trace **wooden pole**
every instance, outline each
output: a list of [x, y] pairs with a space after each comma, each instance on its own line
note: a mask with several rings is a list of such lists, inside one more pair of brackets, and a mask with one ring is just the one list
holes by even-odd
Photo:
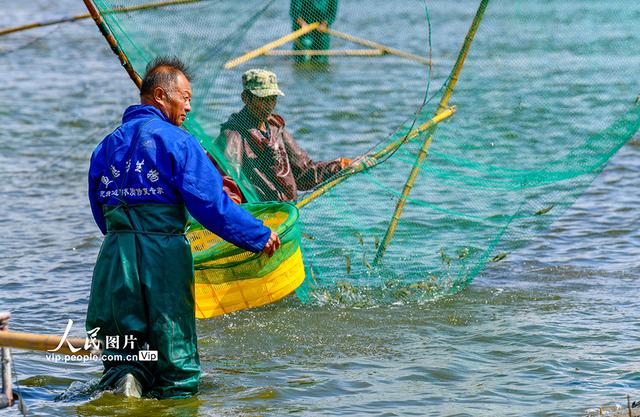
[[[386, 147], [370, 157], [375, 161], [397, 149], [408, 141], [416, 137], [419, 133], [432, 127], [444, 120], [452, 116], [456, 110], [455, 105], [435, 116], [416, 129], [413, 130], [406, 135], [390, 144]], [[363, 171], [369, 167], [364, 163], [351, 168], [351, 172], [331, 181], [319, 188], [296, 204], [298, 210], [329, 190], [342, 182], [356, 173]]]
[[256, 57], [263, 55], [272, 49], [273, 49], [286, 43], [296, 39], [316, 29], [321, 25], [318, 21], [304, 26], [297, 30], [291, 33], [266, 44], [260, 47], [231, 60], [224, 64], [224, 69], [230, 69], [235, 67]]
[[[11, 356], [9, 348], [2, 347], [0, 350], [1, 355], [0, 356], [1, 363], [0, 368], [2, 375], [2, 398], [0, 398], [0, 408], [13, 406], [13, 396], [11, 372]], [[10, 313], [6, 312], [0, 312], [0, 335], [8, 332], [8, 322], [10, 318]]]
[[[5, 331], [0, 333], [0, 346], [20, 349], [44, 351], [54, 351], [60, 344], [64, 336], [34, 334], [30, 333], [18, 333]], [[65, 343], [56, 351], [51, 353], [67, 355], [81, 356], [94, 355], [99, 353], [101, 349], [95, 349], [90, 347], [87, 349], [84, 348], [86, 340], [82, 338], [72, 337], [67, 337], [65, 340], [69, 342], [74, 348], [79, 348], [75, 352]]]
[[89, 11], [90, 14], [103, 35], [109, 44], [112, 50], [120, 60], [121, 64], [125, 69], [138, 88], [140, 88], [142, 82], [141, 78], [132, 67], [126, 55], [119, 46], [117, 42], [109, 30], [100, 13], [91, 0], [83, 0], [85, 5]]
[[[389, 225], [384, 237], [379, 247], [373, 262], [374, 266], [380, 263], [397, 227], [401, 215], [409, 195], [423, 163], [427, 155], [433, 136], [433, 131], [425, 140], [403, 189], [402, 194], [396, 206]], [[480, 4], [466, 36], [456, 62], [453, 68], [445, 91], [436, 111], [436, 115], [442, 112], [447, 106], [453, 90], [457, 82], [472, 41], [482, 19], [489, 0], [481, 0]]]
[[307, 55], [312, 56], [316, 55], [325, 56], [379, 56], [384, 55], [383, 51], [375, 49], [358, 49], [354, 50], [273, 50], [269, 51], [264, 55], [275, 56], [290, 56]]
[[424, 57], [386, 46], [382, 44], [365, 39], [353, 36], [330, 28], [320, 27], [318, 30], [329, 34], [333, 36], [376, 49], [381, 51], [385, 54], [391, 54], [428, 65], [431, 65], [431, 60]]
[[[90, 13], [87, 13], [70, 17], [69, 17], [33, 23], [8, 28], [0, 30], [0, 36], [36, 28], [49, 26], [63, 23], [67, 23], [92, 17]], [[116, 7], [105, 12], [110, 14], [115, 13], [124, 13], [134, 11], [143, 10], [181, 4], [198, 2], [203, 0], [174, 0], [172, 1], [149, 3], [128, 7]]]
[[78, 15], [70, 17], [63, 18], [27, 24], [8, 28], [0, 30], [0, 36], [2, 36], [13, 33], [27, 30], [35, 28], [44, 27], [52, 25], [70, 22], [88, 18], [91, 15], [87, 13], [87, 14]]

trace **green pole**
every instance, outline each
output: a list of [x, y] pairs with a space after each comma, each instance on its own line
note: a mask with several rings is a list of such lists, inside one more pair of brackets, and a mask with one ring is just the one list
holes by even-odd
[[[410, 192], [426, 157], [434, 134], [438, 126], [434, 126], [422, 145], [415, 163], [404, 186], [401, 196], [399, 199], [385, 235], [379, 247], [373, 262], [374, 266], [380, 263], [389, 244], [395, 233], [400, 218]], [[457, 82], [472, 41], [478, 28], [488, 4], [489, 0], [482, 0], [466, 36], [456, 62], [453, 68], [443, 96], [436, 111], [436, 115], [440, 113], [446, 109], [453, 90]]]

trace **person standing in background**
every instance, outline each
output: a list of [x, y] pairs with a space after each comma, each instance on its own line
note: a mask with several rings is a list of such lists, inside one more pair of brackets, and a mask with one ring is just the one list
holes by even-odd
[[[320, 22], [323, 26], [327, 28], [331, 26], [335, 20], [337, 14], [338, 0], [292, 0], [290, 6], [290, 14], [292, 21], [292, 30], [295, 31], [308, 24], [316, 22]], [[330, 47], [330, 35], [317, 29], [297, 39], [294, 43], [293, 50], [328, 50]], [[301, 55], [295, 56], [296, 62], [304, 62], [309, 61], [321, 63], [325, 63], [329, 60], [326, 55], [313, 55], [309, 56]]]

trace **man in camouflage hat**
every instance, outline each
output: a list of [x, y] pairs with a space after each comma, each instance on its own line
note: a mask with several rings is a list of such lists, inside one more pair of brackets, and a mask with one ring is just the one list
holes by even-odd
[[284, 93], [278, 88], [276, 73], [261, 69], [252, 69], [245, 72], [242, 76], [243, 91], [249, 91], [254, 95], [261, 98], [273, 96], [284, 96]]
[[299, 146], [285, 127], [285, 122], [282, 116], [273, 113], [277, 103], [277, 97], [285, 95], [278, 87], [276, 75], [272, 72], [260, 69], [252, 69], [245, 72], [242, 77], [243, 90], [241, 96], [245, 106], [241, 111], [232, 115], [221, 127], [221, 133], [215, 141], [215, 146], [224, 156], [224, 160], [218, 161], [223, 171], [230, 175], [240, 186], [244, 195], [238, 195], [239, 189], [230, 185], [227, 178], [225, 190], [236, 201], [295, 201], [299, 190], [308, 190], [337, 173], [351, 163], [351, 159], [341, 158], [326, 162], [314, 162], [303, 149]]

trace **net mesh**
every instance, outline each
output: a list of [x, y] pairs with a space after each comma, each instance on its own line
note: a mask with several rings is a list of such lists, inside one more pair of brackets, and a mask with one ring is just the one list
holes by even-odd
[[[195, 278], [197, 283], [208, 283], [215, 284], [231, 280], [249, 279], [258, 278], [273, 272], [284, 260], [289, 258], [299, 249], [301, 237], [297, 222], [298, 216], [298, 210], [291, 203], [255, 203], [242, 206], [256, 217], [263, 221], [265, 225], [278, 233], [281, 241], [280, 249], [271, 258], [249, 252], [225, 241], [205, 228], [194, 220], [187, 230], [187, 236], [190, 242], [196, 271]], [[219, 270], [228, 270], [225, 274]]]
[[[241, 76], [248, 68], [262, 68], [275, 72], [285, 96], [280, 99], [276, 110], [286, 121], [286, 128], [315, 160], [330, 161], [337, 157], [381, 154], [374, 166], [352, 176], [344, 172], [318, 179], [317, 184], [299, 194], [299, 201], [338, 177], [345, 180], [301, 208], [302, 244], [307, 272], [306, 286], [299, 293], [306, 300], [366, 302], [370, 298], [426, 297], [453, 292], [467, 285], [491, 261], [500, 261], [552, 223], [580, 196], [611, 158], [640, 128], [640, 112], [629, 84], [640, 53], [639, 46], [623, 34], [634, 28], [619, 28], [609, 8], [625, 5], [583, 4], [553, 4], [539, 8], [535, 3], [495, 1], [488, 6], [452, 98], [458, 114], [391, 151], [381, 152], [433, 116], [477, 6], [468, 2], [370, 1], [364, 10], [361, 2], [310, 1], [203, 1], [126, 13], [109, 13], [110, 8], [140, 5], [143, 1], [95, 1], [109, 28], [139, 75], [150, 60], [160, 55], [177, 55], [194, 69], [192, 113], [185, 125], [229, 174], [235, 177], [248, 202], [261, 199], [254, 186], [255, 180], [242, 173], [234, 174], [219, 137], [221, 124], [243, 107]], [[263, 54], [227, 70], [224, 63], [299, 29], [298, 13], [308, 20], [326, 20], [335, 35], [317, 30], [293, 43], [283, 43], [272, 56]], [[378, 264], [375, 260], [410, 172], [427, 137], [433, 132], [433, 142], [409, 194], [396, 231]], [[390, 48], [433, 59], [432, 66], [388, 52]], [[343, 36], [342, 32], [386, 45], [385, 51]], [[318, 55], [325, 48], [333, 51], [329, 57]], [[337, 9], [335, 22], [329, 11]], [[269, 159], [259, 153], [257, 161]]]

